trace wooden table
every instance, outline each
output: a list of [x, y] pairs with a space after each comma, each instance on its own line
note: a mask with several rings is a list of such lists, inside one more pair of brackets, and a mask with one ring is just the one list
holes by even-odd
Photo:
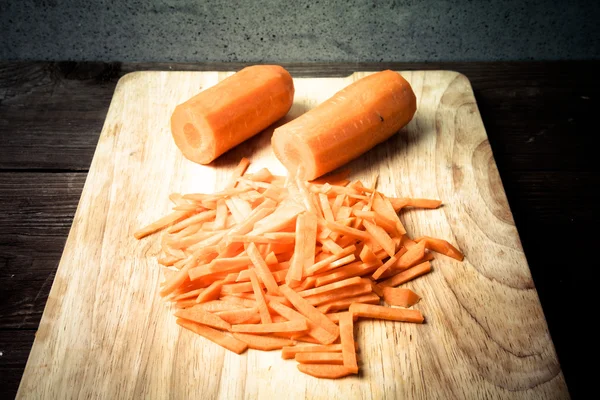
[[[586, 272], [594, 263], [588, 256], [595, 235], [583, 235], [584, 231], [597, 226], [600, 220], [590, 188], [600, 187], [600, 177], [595, 166], [595, 150], [600, 142], [593, 121], [599, 107], [600, 81], [595, 73], [600, 67], [600, 62], [529, 62], [525, 63], [462, 63], [412, 64], [400, 63], [357, 64], [291, 64], [286, 66], [294, 76], [343, 76], [358, 70], [450, 69], [464, 73], [471, 81], [529, 263], [567, 383], [574, 398], [584, 393], [577, 353], [585, 352], [585, 342], [580, 339], [572, 317], [581, 319], [585, 312], [584, 302], [577, 297], [589, 279]], [[0, 257], [0, 397], [12, 397], [16, 392], [73, 217], [116, 82], [125, 73], [138, 70], [238, 70], [243, 64], [208, 63], [204, 64], [36, 63], [0, 63]]]

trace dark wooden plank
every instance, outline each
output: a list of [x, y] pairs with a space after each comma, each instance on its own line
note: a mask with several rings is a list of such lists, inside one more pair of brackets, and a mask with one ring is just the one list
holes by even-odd
[[35, 330], [0, 330], [0, 399], [9, 399], [15, 397], [19, 382], [24, 370], [29, 353], [35, 337]]

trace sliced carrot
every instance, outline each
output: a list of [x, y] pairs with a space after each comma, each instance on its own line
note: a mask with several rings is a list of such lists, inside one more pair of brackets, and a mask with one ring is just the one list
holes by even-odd
[[362, 317], [396, 321], [418, 323], [423, 323], [424, 318], [420, 311], [411, 309], [394, 308], [370, 304], [353, 303], [350, 307], [350, 313]]
[[319, 343], [329, 343], [334, 342], [336, 338], [330, 333], [323, 328], [313, 322], [295, 310], [284, 305], [276, 301], [271, 301], [268, 306], [275, 311], [275, 312], [289, 320], [302, 320], [307, 322], [308, 329], [307, 332], [308, 335], [313, 338]]
[[293, 345], [295, 341], [288, 339], [278, 337], [262, 335], [258, 335], [234, 332], [233, 337], [247, 344], [249, 348], [266, 351], [269, 351], [283, 348], [284, 346], [288, 346]]
[[303, 352], [295, 354], [295, 360], [302, 364], [328, 364], [343, 365], [343, 354], [336, 352], [318, 352], [314, 353], [308, 352]]
[[419, 302], [420, 296], [415, 293], [411, 290], [406, 288], [401, 288], [383, 287], [383, 298], [386, 303], [390, 305], [405, 307], [410, 307]]
[[353, 244], [343, 249], [342, 252], [328, 256], [317, 262], [306, 270], [307, 276], [311, 276], [317, 273], [321, 272], [327, 268], [331, 263], [355, 252], [356, 248]]
[[257, 308], [243, 308], [241, 309], [237, 309], [215, 312], [215, 315], [217, 315], [222, 319], [230, 324], [243, 324], [260, 323], [260, 315]]
[[315, 284], [317, 287], [325, 285], [333, 282], [352, 277], [366, 275], [372, 272], [377, 269], [380, 263], [369, 263], [355, 262], [338, 268], [334, 270], [330, 273], [322, 276], [317, 277]]
[[419, 242], [425, 241], [425, 247], [428, 249], [455, 259], [459, 261], [463, 261], [464, 255], [455, 247], [445, 240], [433, 238], [426, 236], [415, 241]]
[[307, 297], [324, 293], [337, 289], [358, 284], [362, 281], [360, 277], [349, 278], [341, 281], [331, 283], [331, 284], [321, 286], [317, 288], [302, 291], [298, 293], [301, 297]]
[[329, 253], [337, 255], [341, 254], [344, 250], [342, 247], [331, 239], [327, 238], [328, 239], [321, 240], [324, 250], [325, 248]]
[[406, 233], [406, 232], [402, 224], [391, 203], [380, 194], [377, 192], [374, 196], [373, 206], [373, 210], [382, 216], [395, 223], [397, 233], [402, 235]]
[[320, 364], [298, 364], [297, 366], [298, 370], [306, 374], [317, 378], [330, 379], [337, 379], [353, 374], [353, 372], [346, 367], [342, 365]]
[[177, 319], [176, 323], [184, 328], [204, 337], [225, 348], [238, 354], [242, 353], [248, 348], [247, 344], [218, 330], [184, 319]]
[[[326, 316], [333, 322], [339, 325], [340, 316], [347, 311], [343, 311], [341, 312], [337, 312], [327, 313]], [[353, 316], [353, 320], [355, 321], [359, 318], [357, 316]]]
[[395, 245], [392, 239], [384, 229], [367, 220], [364, 220], [363, 223], [367, 231], [374, 239], [387, 253], [390, 257], [395, 255]]
[[289, 286], [293, 281], [298, 282], [302, 280], [304, 268], [304, 249], [307, 245], [305, 228], [306, 224], [305, 219], [305, 213], [298, 215], [296, 222], [296, 238], [294, 246], [294, 256], [292, 257], [290, 267], [285, 281]]
[[379, 296], [374, 293], [369, 293], [351, 297], [349, 297], [325, 303], [317, 307], [318, 310], [324, 314], [332, 312], [345, 310], [349, 308], [351, 304], [356, 303], [379, 304], [380, 300]]
[[[259, 277], [266, 287], [268, 292], [275, 295], [279, 293], [278, 287], [277, 283], [272, 274], [267, 264], [256, 247], [254, 243], [250, 243], [246, 250], [249, 257], [256, 270]], [[252, 275], [250, 275], [250, 279], [252, 279]], [[262, 289], [261, 292], [262, 295]]]
[[209, 221], [214, 219], [216, 215], [216, 210], [207, 210], [186, 218], [182, 220], [168, 228], [168, 233], [175, 233], [180, 231], [194, 224], [198, 224], [204, 222]]
[[331, 334], [331, 341], [324, 342], [323, 344], [329, 344], [339, 337], [339, 327], [333, 323], [321, 312], [314, 307], [312, 305], [293, 290], [286, 285], [280, 286], [280, 290], [284, 296], [288, 299], [297, 310], [311, 321], [324, 329]]
[[371, 279], [369, 279], [369, 283], [371, 284], [372, 291], [377, 294], [380, 298], [383, 297], [383, 289], [381, 286]]
[[196, 307], [176, 311], [174, 315], [179, 318], [181, 318], [222, 330], [231, 330], [231, 325], [218, 316], [206, 311], [199, 307], [195, 306]]
[[441, 206], [442, 202], [439, 200], [428, 199], [416, 198], [389, 198], [395, 210], [398, 210], [406, 206], [411, 207], [431, 209], [435, 209]]
[[222, 280], [217, 280], [210, 285], [200, 293], [196, 299], [196, 303], [204, 303], [211, 300], [215, 300], [219, 298], [224, 281]]
[[406, 253], [399, 258], [397, 263], [394, 267], [398, 269], [404, 269], [408, 268], [412, 266], [417, 262], [424, 257], [425, 253], [424, 254], [425, 248], [425, 243], [421, 242], [409, 248]]
[[356, 357], [354, 337], [354, 330], [353, 317], [351, 313], [347, 312], [341, 314], [339, 319], [340, 335], [342, 349], [343, 365], [353, 372], [358, 374], [358, 366]]
[[306, 271], [314, 264], [315, 260], [316, 239], [318, 226], [317, 221], [317, 216], [308, 212], [305, 216], [304, 226], [305, 232], [303, 232], [304, 238], [304, 247], [302, 250], [303, 257], [302, 272], [302, 276], [306, 276]]
[[293, 332], [306, 331], [308, 328], [307, 324], [305, 320], [291, 320], [293, 321], [279, 322], [273, 323], [251, 324], [240, 324], [231, 326], [231, 332], [254, 333], [262, 333], [285, 332]]
[[378, 283], [382, 286], [390, 286], [394, 287], [407, 282], [418, 277], [428, 273], [431, 271], [431, 265], [429, 261], [425, 261], [427, 262], [422, 263], [403, 271], [380, 283]]
[[158, 220], [135, 232], [134, 236], [137, 240], [145, 237], [151, 234], [161, 230], [182, 219], [189, 215], [189, 211], [176, 211]]
[[360, 282], [351, 286], [333, 290], [323, 293], [307, 297], [306, 299], [312, 306], [317, 306], [351, 297], [354, 297], [367, 294], [372, 292], [371, 284], [365, 280], [361, 280]]
[[200, 288], [196, 289], [190, 290], [179, 294], [171, 298], [171, 301], [175, 301], [185, 300], [191, 298], [196, 297], [200, 294], [206, 289], [204, 288]]
[[330, 344], [328, 345], [318, 345], [296, 346], [287, 346], [282, 348], [282, 355], [281, 353], [283, 359], [291, 359], [295, 358], [295, 355], [299, 353], [307, 353], [330, 352], [335, 352], [342, 353], [342, 344]]
[[271, 318], [262, 289], [259, 284], [259, 282], [255, 270], [251, 268], [250, 273], [250, 278], [254, 294], [256, 296], [256, 300], [258, 308], [261, 317], [261, 321], [263, 324], [272, 323]]

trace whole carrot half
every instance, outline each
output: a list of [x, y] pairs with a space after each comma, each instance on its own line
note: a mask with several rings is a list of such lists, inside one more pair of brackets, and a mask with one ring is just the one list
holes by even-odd
[[272, 138], [272, 146], [276, 156], [292, 174], [299, 174], [306, 180], [312, 180], [341, 166], [392, 136], [412, 119], [416, 111], [416, 97], [409, 83], [399, 74], [393, 71], [386, 70], [365, 77], [348, 86], [312, 110], [276, 129]]
[[184, 103], [177, 106], [171, 117], [171, 130], [176, 144], [187, 159], [201, 164], [208, 164], [230, 149], [260, 132], [287, 114], [293, 102], [294, 92], [293, 80], [288, 71], [278, 65], [257, 65], [245, 68], [215, 85], [201, 92]]

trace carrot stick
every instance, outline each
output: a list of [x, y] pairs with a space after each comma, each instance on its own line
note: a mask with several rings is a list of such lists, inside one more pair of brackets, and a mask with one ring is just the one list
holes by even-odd
[[[344, 311], [340, 312], [336, 312], [328, 313], [325, 315], [333, 322], [339, 325], [340, 316], [345, 312], [347, 312], [348, 311]], [[355, 321], [359, 318], [357, 316], [353, 316], [353, 320]]]
[[363, 224], [367, 231], [374, 239], [386, 252], [390, 257], [395, 255], [395, 245], [392, 239], [384, 229], [367, 220], [363, 220]]
[[269, 351], [283, 348], [285, 346], [289, 346], [295, 343], [293, 340], [278, 337], [261, 335], [256, 335], [243, 333], [233, 332], [233, 337], [247, 344], [249, 348], [266, 351]]
[[285, 318], [289, 320], [301, 320], [306, 321], [308, 327], [307, 334], [311, 337], [315, 339], [319, 343], [328, 343], [333, 342], [336, 338], [331, 336], [331, 334], [321, 327], [317, 325], [295, 310], [284, 305], [276, 301], [269, 302], [269, 307], [277, 313]]
[[302, 276], [306, 276], [306, 272], [315, 262], [315, 252], [316, 246], [317, 226], [318, 228], [317, 219], [317, 215], [310, 213], [306, 213], [304, 222], [304, 246], [302, 250], [303, 257], [302, 272]]
[[241, 324], [260, 323], [260, 315], [257, 308], [244, 308], [240, 309], [235, 309], [216, 312], [214, 313], [222, 319], [230, 324]]
[[206, 311], [201, 308], [196, 306], [196, 307], [179, 310], [174, 314], [176, 317], [181, 318], [195, 322], [201, 324], [215, 328], [223, 330], [231, 330], [231, 325], [218, 316]]
[[357, 239], [362, 240], [369, 240], [371, 236], [367, 233], [357, 229], [351, 228], [337, 222], [324, 221], [326, 227], [330, 229], [335, 232], [338, 232], [343, 235], [350, 236]]
[[[249, 256], [251, 261], [255, 268], [261, 280], [264, 284], [268, 292], [275, 295], [279, 293], [277, 283], [272, 274], [268, 266], [253, 242], [247, 247], [246, 251]], [[250, 280], [252, 277], [250, 274]]]
[[322, 239], [321, 242], [323, 246], [323, 248], [329, 252], [330, 253], [337, 255], [341, 254], [344, 250], [341, 246], [331, 239], [327, 238], [328, 239]]
[[172, 224], [188, 216], [190, 211], [175, 211], [160, 219], [135, 232], [134, 233], [134, 237], [138, 240], [163, 229]]
[[215, 300], [219, 298], [224, 281], [222, 280], [215, 281], [200, 293], [196, 299], [196, 303], [204, 303], [211, 300]]
[[333, 323], [321, 312], [314, 307], [307, 301], [286, 285], [281, 285], [280, 290], [282, 293], [292, 304], [298, 311], [311, 321], [331, 334], [331, 337], [322, 344], [331, 344], [339, 335], [339, 327]]
[[306, 240], [305, 228], [306, 222], [305, 218], [306, 214], [299, 214], [296, 221], [296, 233], [295, 231], [296, 238], [294, 246], [294, 256], [292, 257], [290, 267], [285, 281], [288, 285], [294, 281], [299, 282], [302, 280], [304, 267], [304, 249], [307, 245]]
[[298, 293], [301, 297], [307, 297], [324, 293], [337, 289], [358, 284], [362, 281], [360, 277], [349, 278], [341, 281], [331, 283], [331, 284], [321, 286], [317, 288], [302, 291]]
[[356, 248], [353, 244], [343, 249], [340, 253], [329, 256], [320, 261], [317, 262], [306, 270], [306, 275], [311, 276], [317, 273], [321, 272], [326, 268], [333, 262], [355, 252]]
[[254, 269], [250, 269], [250, 278], [253, 290], [256, 297], [256, 301], [261, 318], [261, 322], [264, 324], [271, 323], [271, 318], [262, 289], [259, 284], [258, 278]]
[[390, 305], [405, 307], [410, 307], [417, 303], [420, 299], [420, 296], [415, 293], [411, 290], [406, 288], [401, 288], [383, 287], [383, 298], [386, 303]]
[[317, 378], [330, 379], [337, 379], [353, 374], [348, 368], [342, 365], [320, 364], [298, 364], [297, 366], [298, 370], [306, 374]]
[[310, 304], [316, 307], [317, 306], [351, 297], [354, 297], [367, 294], [372, 292], [371, 284], [365, 280], [361, 280], [360, 282], [348, 287], [344, 287], [308, 297], [306, 299]]
[[248, 348], [247, 344], [222, 332], [204, 325], [198, 324], [194, 322], [182, 319], [177, 319], [176, 323], [184, 328], [204, 337], [225, 348], [238, 354], [242, 353]]
[[445, 240], [433, 238], [425, 236], [416, 240], [419, 243], [423, 241], [425, 242], [425, 247], [428, 249], [455, 259], [459, 261], [463, 261], [464, 256], [461, 252], [448, 242]]
[[325, 285], [333, 282], [352, 277], [358, 276], [362, 276], [368, 274], [378, 268], [379, 263], [363, 263], [359, 261], [338, 268], [334, 270], [330, 273], [316, 278], [315, 284], [317, 287]]
[[341, 353], [342, 349], [342, 344], [330, 344], [328, 345], [319, 345], [297, 346], [287, 346], [282, 348], [282, 359], [294, 359], [296, 354], [301, 353], [334, 352]]
[[423, 323], [424, 318], [420, 311], [411, 309], [394, 308], [376, 305], [368, 304], [353, 303], [350, 307], [350, 313], [361, 317], [381, 319], [396, 321], [418, 323]]
[[191, 225], [209, 221], [214, 219], [216, 215], [216, 210], [207, 210], [193, 216], [191, 216], [182, 220], [168, 228], [168, 233], [176, 233]]
[[178, 301], [196, 297], [200, 294], [206, 289], [204, 288], [197, 288], [199, 289], [195, 289], [184, 292], [172, 297], [171, 301]]
[[240, 324], [231, 326], [231, 332], [254, 333], [262, 333], [285, 332], [293, 332], [306, 331], [308, 328], [307, 324], [305, 320], [292, 320], [292, 321], [269, 323], [255, 324]]
[[421, 242], [409, 248], [406, 253], [399, 258], [397, 263], [394, 267], [397, 269], [405, 269], [415, 265], [415, 263], [425, 256], [425, 252], [424, 254], [425, 248], [425, 242]]
[[416, 198], [389, 198], [395, 210], [398, 210], [406, 206], [411, 207], [431, 209], [436, 209], [443, 203], [439, 200], [428, 199]]
[[349, 297], [325, 303], [317, 307], [318, 310], [325, 314], [327, 313], [344, 310], [348, 309], [352, 303], [358, 303], [379, 304], [380, 300], [379, 296], [374, 293], [369, 293], [351, 297]]
[[348, 312], [346, 312], [341, 314], [339, 319], [340, 335], [342, 350], [343, 365], [353, 372], [358, 374], [358, 366], [356, 357], [354, 335], [353, 315]]
[[431, 265], [429, 261], [424, 262], [399, 273], [384, 281], [378, 284], [384, 286], [390, 286], [394, 287], [407, 282], [418, 277], [428, 273], [431, 271]]
[[328, 364], [343, 365], [343, 354], [336, 352], [318, 352], [314, 353], [306, 352], [302, 352], [295, 355], [295, 360], [302, 364]]

